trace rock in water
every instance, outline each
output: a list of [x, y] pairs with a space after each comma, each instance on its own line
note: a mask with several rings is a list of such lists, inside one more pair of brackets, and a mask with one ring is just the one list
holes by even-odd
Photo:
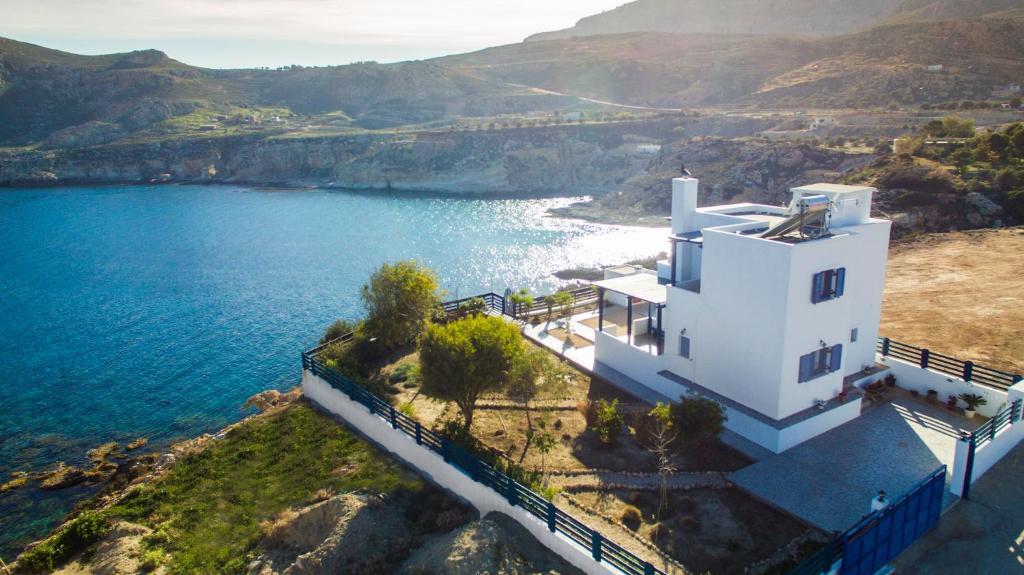
[[130, 450], [134, 450], [140, 448], [144, 446], [148, 443], [148, 438], [140, 437], [127, 444], [126, 449], [130, 451]]
[[40, 489], [47, 490], [54, 490], [67, 488], [81, 483], [86, 480], [86, 475], [81, 469], [73, 466], [69, 466], [61, 462], [55, 470], [43, 474], [40, 478]]

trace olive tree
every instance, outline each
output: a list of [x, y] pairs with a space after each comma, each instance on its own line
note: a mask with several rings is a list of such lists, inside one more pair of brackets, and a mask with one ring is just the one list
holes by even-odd
[[472, 316], [442, 325], [430, 324], [419, 339], [421, 371], [421, 390], [425, 395], [446, 401], [454, 402], [462, 414], [466, 429], [470, 429], [477, 400], [486, 393], [500, 392], [508, 386], [516, 365], [520, 362], [525, 350], [524, 342], [516, 326], [499, 318], [488, 316]]
[[361, 290], [361, 297], [367, 313], [366, 322], [366, 334], [386, 348], [393, 349], [413, 342], [421, 334], [440, 304], [437, 278], [433, 271], [412, 260], [389, 264], [385, 263], [375, 272]]

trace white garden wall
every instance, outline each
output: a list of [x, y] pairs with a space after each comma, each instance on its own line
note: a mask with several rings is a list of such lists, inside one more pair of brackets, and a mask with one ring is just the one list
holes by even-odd
[[605, 564], [594, 561], [589, 552], [560, 533], [552, 533], [546, 524], [523, 509], [509, 504], [506, 498], [489, 488], [475, 481], [444, 461], [442, 457], [415, 442], [414, 438], [395, 430], [385, 421], [370, 413], [368, 409], [308, 371], [303, 371], [302, 385], [305, 396], [327, 411], [343, 419], [352, 427], [377, 444], [415, 468], [434, 482], [472, 504], [483, 516], [493, 511], [499, 512], [513, 518], [523, 526], [546, 547], [589, 575], [622, 575]]
[[946, 374], [928, 369], [922, 369], [919, 365], [900, 360], [890, 356], [884, 357], [879, 354], [876, 359], [881, 363], [890, 367], [891, 373], [896, 379], [896, 385], [902, 388], [919, 392], [924, 397], [929, 389], [937, 390], [939, 402], [945, 403], [949, 395], [959, 395], [964, 393], [979, 394], [986, 398], [987, 404], [978, 408], [978, 413], [987, 417], [993, 417], [1007, 402], [1007, 393], [985, 386], [973, 384]]
[[[972, 484], [1024, 439], [1024, 419], [1014, 423], [998, 432], [994, 439], [985, 443], [976, 449], [972, 469], [971, 482]], [[950, 490], [956, 495], [962, 495], [963, 486], [970, 443], [966, 440], [957, 440]], [[1009, 403], [1024, 398], [1024, 381], [1011, 387], [1007, 394]]]

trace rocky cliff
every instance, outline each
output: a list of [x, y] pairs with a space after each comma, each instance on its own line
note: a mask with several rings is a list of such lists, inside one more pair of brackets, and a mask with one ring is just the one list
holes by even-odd
[[724, 121], [679, 118], [668, 120], [444, 132], [373, 133], [331, 137], [280, 137], [234, 136], [168, 140], [150, 143], [102, 145], [77, 149], [7, 151], [0, 154], [0, 186], [23, 186], [155, 182], [203, 182], [426, 191], [452, 193], [545, 194], [581, 195], [615, 191], [627, 180], [644, 171], [662, 143], [682, 134], [720, 133], [730, 135], [750, 133], [765, 127], [761, 122], [743, 119]]

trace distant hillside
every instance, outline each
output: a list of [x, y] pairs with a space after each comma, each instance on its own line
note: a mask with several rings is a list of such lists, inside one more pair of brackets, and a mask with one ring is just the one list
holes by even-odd
[[883, 23], [913, 22], [976, 17], [1021, 7], [1020, 0], [635, 0], [612, 10], [581, 19], [574, 27], [563, 30], [541, 33], [528, 37], [526, 41], [541, 41], [574, 37], [641, 32], [661, 32], [683, 34], [746, 34], [831, 36], [851, 33]]
[[[678, 34], [639, 32], [521, 43], [424, 61], [287, 69], [210, 70], [181, 63], [156, 50], [97, 56], [82, 56], [0, 38], [0, 147], [36, 146], [45, 149], [75, 149], [117, 142], [143, 143], [195, 137], [284, 134], [346, 134], [399, 127], [446, 128], [458, 119], [473, 118], [476, 124], [516, 124], [512, 116], [531, 115], [530, 122], [548, 122], [561, 112], [588, 110], [637, 112], [620, 106], [674, 110], [687, 107], [806, 108], [844, 108], [867, 109], [989, 99], [1010, 84], [1024, 82], [1024, 9], [981, 18], [922, 22], [901, 20], [945, 17], [965, 7], [982, 11], [1003, 6], [1002, 0], [967, 0], [963, 2], [900, 0], [904, 11], [887, 15], [889, 23], [851, 34], [825, 37], [753, 34]], [[822, 4], [808, 0], [779, 0], [771, 5], [802, 17], [797, 7]], [[870, 0], [866, 3], [836, 2], [837, 19], [854, 3], [863, 10], [892, 0]], [[741, 0], [722, 0], [720, 10], [740, 8]]]
[[[494, 79], [603, 100], [641, 106], [676, 107], [730, 105], [768, 107], [836, 107], [865, 108], [987, 98], [996, 90], [1024, 78], [1024, 20], [1017, 15], [1007, 17], [888, 25], [849, 35], [819, 39], [753, 35], [636, 33], [520, 43], [442, 59], [441, 63]], [[928, 65], [942, 64], [942, 71], [928, 71]]]
[[270, 115], [281, 113], [323, 114], [332, 113], [356, 126], [371, 128], [439, 120], [467, 115], [487, 115], [496, 111], [520, 112], [536, 105], [552, 105], [526, 91], [423, 61], [383, 65], [370, 63], [346, 66], [276, 70], [211, 70], [194, 67], [174, 60], [155, 50], [97, 56], [82, 56], [0, 38], [0, 144], [19, 145], [38, 142], [57, 132], [61, 141], [83, 141], [88, 144], [103, 143], [183, 117], [201, 125], [214, 116], [250, 116], [261, 108], [270, 108]]

